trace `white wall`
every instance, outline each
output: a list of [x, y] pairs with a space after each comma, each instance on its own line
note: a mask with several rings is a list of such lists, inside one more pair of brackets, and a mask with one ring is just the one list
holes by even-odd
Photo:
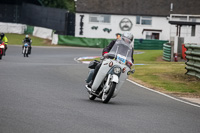
[[46, 39], [48, 39], [52, 40], [52, 36], [53, 30], [51, 29], [39, 27], [34, 26], [36, 27], [34, 27], [33, 36], [34, 36]]
[[[181, 29], [181, 33], [180, 37], [184, 37], [184, 43], [200, 43], [200, 26], [198, 25], [196, 25], [195, 36], [191, 36], [191, 30], [192, 32], [191, 27], [192, 26], [182, 26]], [[177, 28], [175, 25], [171, 25], [170, 28], [171, 29], [170, 34], [171, 37], [175, 37], [176, 36]]]
[[24, 30], [27, 26], [23, 24], [8, 23], [0, 22], [0, 32], [9, 33], [14, 33], [23, 34], [24, 32]]
[[[119, 26], [120, 21], [124, 18], [128, 18], [132, 21], [133, 25], [132, 29], [129, 31], [133, 33], [133, 34], [136, 39], [146, 39], [146, 36], [147, 32], [143, 32], [143, 35], [142, 33], [143, 29], [146, 29], [163, 30], [160, 32], [153, 31], [153, 33], [160, 33], [160, 40], [170, 40], [170, 37], [175, 37], [176, 35], [176, 31], [177, 29], [175, 25], [170, 25], [168, 21], [170, 21], [165, 17], [152, 17], [152, 25], [137, 25], [136, 22], [136, 16], [120, 15], [111, 15], [111, 23], [107, 24], [103, 23], [93, 23], [89, 22], [89, 14], [86, 14], [76, 13], [76, 19], [75, 36], [78, 37], [97, 38], [115, 38], [115, 34], [118, 33], [123, 33], [126, 31], [122, 31]], [[191, 26], [182, 26], [181, 29], [181, 37], [185, 37], [184, 38], [185, 43], [200, 43], [200, 27], [198, 24], [196, 27], [196, 33], [194, 37], [191, 36]], [[80, 29], [80, 15], [84, 15], [83, 22], [84, 22], [83, 31], [83, 35], [79, 35]], [[103, 31], [104, 28], [108, 28], [113, 30], [109, 33]], [[98, 26], [98, 29], [96, 30], [92, 30], [91, 27], [93, 26]]]
[[[133, 33], [134, 37], [138, 39], [142, 38], [145, 39], [146, 35], [145, 31], [142, 35], [143, 28], [144, 29], [150, 29], [161, 30], [163, 31], [158, 33], [160, 33], [160, 40], [169, 40], [170, 32], [170, 25], [167, 20], [166, 17], [152, 17], [152, 25], [136, 25], [136, 16], [115, 15], [111, 15], [111, 22], [110, 24], [100, 23], [90, 23], [89, 20], [89, 14], [86, 14], [76, 13], [76, 19], [75, 36], [78, 37], [98, 38], [115, 38], [115, 34], [118, 33], [123, 33], [126, 31], [122, 31], [119, 26], [120, 21], [124, 18], [128, 18], [132, 21], [133, 25], [132, 29], [129, 31]], [[83, 31], [83, 35], [79, 35], [80, 29], [80, 15], [84, 15], [83, 22], [84, 22]], [[104, 28], [108, 28], [113, 30], [109, 33], [103, 31]], [[91, 27], [93, 26], [98, 26], [98, 29], [96, 30], [92, 30]]]

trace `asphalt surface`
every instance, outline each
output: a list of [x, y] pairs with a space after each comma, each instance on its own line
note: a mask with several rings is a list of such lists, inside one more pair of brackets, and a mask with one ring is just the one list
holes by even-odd
[[97, 56], [101, 54], [101, 49], [77, 48], [67, 48], [33, 47], [32, 54], [27, 59], [21, 55], [21, 46], [9, 46], [7, 54], [0, 62], [0, 133], [200, 133], [200, 108], [180, 102], [154, 92], [144, 89], [126, 81], [117, 97], [111, 100], [108, 104], [104, 104], [98, 99], [94, 101], [90, 101], [86, 90], [84, 87], [88, 70], [87, 65], [76, 62], [74, 59], [78, 57], [89, 56]]

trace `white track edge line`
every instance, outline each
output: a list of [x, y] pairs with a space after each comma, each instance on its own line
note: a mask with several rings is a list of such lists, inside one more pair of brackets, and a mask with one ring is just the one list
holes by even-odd
[[78, 63], [79, 63], [81, 62], [76, 59], [78, 58], [74, 58], [74, 61]]
[[200, 109], [200, 105], [195, 104], [182, 100], [171, 96], [160, 92], [149, 88], [139, 84], [131, 80], [128, 79], [126, 80], [138, 86], [148, 90], [159, 94], [167, 97], [180, 102], [191, 105], [197, 107], [199, 107]]

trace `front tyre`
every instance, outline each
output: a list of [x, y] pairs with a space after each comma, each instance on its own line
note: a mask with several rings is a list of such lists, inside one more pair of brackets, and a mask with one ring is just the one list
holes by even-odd
[[115, 90], [116, 84], [115, 82], [110, 82], [110, 87], [108, 91], [107, 92], [103, 92], [102, 97], [102, 102], [104, 103], [108, 103], [112, 97]]
[[3, 49], [3, 55], [1, 56], [5, 56], [5, 49]]
[[89, 96], [90, 101], [91, 100], [95, 100], [96, 96], [90, 93]]
[[26, 48], [24, 46], [23, 53], [24, 57], [26, 57]]

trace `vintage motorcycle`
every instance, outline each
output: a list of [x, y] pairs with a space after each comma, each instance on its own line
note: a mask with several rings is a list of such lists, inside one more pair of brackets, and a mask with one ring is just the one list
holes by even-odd
[[3, 55], [4, 55], [5, 50], [5, 46], [4, 41], [3, 43], [0, 39], [0, 60], [1, 60]]
[[132, 56], [132, 48], [129, 44], [125, 42], [123, 38], [121, 40], [117, 40], [111, 51], [101, 58], [101, 64], [102, 63], [96, 76], [91, 87], [92, 88], [88, 87], [88, 83], [91, 81], [94, 71], [95, 66], [100, 62], [96, 61], [94, 61], [90, 62], [89, 66], [90, 70], [87, 78], [86, 81], [87, 84], [85, 86], [89, 94], [89, 100], [93, 100], [97, 97], [101, 99], [103, 103], [107, 103], [111, 100], [110, 99], [115, 97], [118, 93], [125, 80], [127, 79], [128, 75], [133, 74], [135, 70], [135, 69], [130, 70], [133, 64], [131, 56]]
[[30, 46], [28, 42], [25, 42], [23, 46], [22, 55], [23, 53], [24, 57], [28, 57], [29, 52], [30, 48]]

